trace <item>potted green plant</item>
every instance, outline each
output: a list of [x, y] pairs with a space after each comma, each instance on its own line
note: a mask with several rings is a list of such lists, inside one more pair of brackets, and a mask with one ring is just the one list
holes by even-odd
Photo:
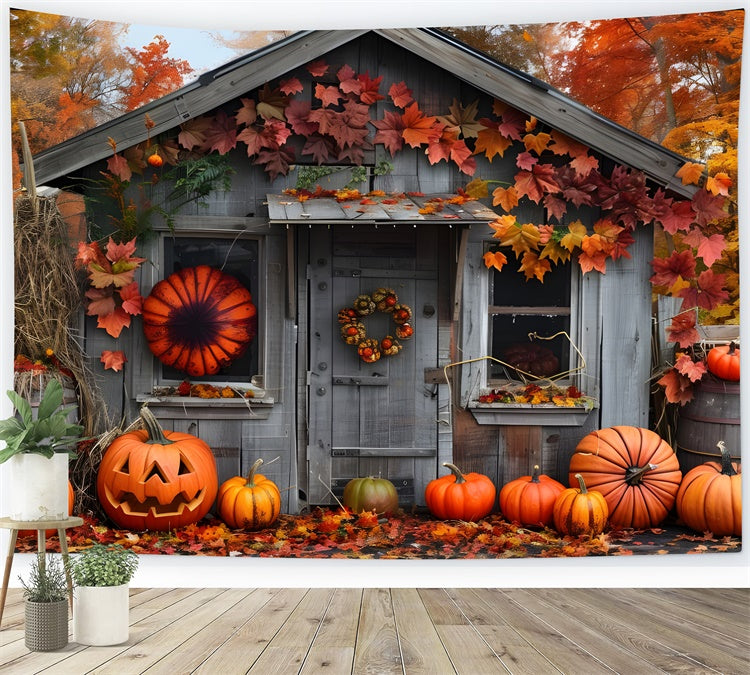
[[75, 445], [81, 439], [82, 427], [67, 420], [72, 407], [63, 407], [63, 388], [58, 380], [52, 378], [47, 385], [35, 412], [29, 400], [11, 390], [6, 393], [14, 405], [16, 414], [0, 422], [0, 440], [5, 441], [6, 447], [0, 450], [0, 463], [8, 461], [12, 477], [10, 493], [11, 519], [19, 521], [65, 520], [68, 515], [68, 461], [75, 456]]
[[72, 575], [75, 583], [73, 621], [73, 635], [76, 642], [83, 645], [102, 646], [119, 644], [129, 640], [129, 583], [138, 566], [138, 556], [132, 551], [118, 544], [110, 545], [96, 544], [90, 548], [75, 556], [71, 564]]
[[32, 562], [28, 582], [19, 577], [24, 590], [23, 594], [25, 601], [25, 646], [32, 651], [52, 651], [65, 647], [68, 642], [68, 587], [63, 565], [58, 557], [51, 556], [47, 558], [44, 553], [39, 553]]

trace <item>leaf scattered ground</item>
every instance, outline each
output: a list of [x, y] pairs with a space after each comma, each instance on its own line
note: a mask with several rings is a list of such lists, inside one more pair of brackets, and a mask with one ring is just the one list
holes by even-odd
[[[473, 559], [538, 557], [542, 558], [685, 553], [696, 554], [741, 551], [741, 540], [736, 537], [714, 537], [711, 533], [697, 534], [675, 524], [647, 530], [613, 530], [596, 537], [562, 537], [549, 528], [530, 529], [505, 521], [497, 513], [477, 522], [435, 520], [425, 512], [402, 512], [392, 517], [379, 517], [370, 511], [355, 515], [340, 509], [316, 508], [307, 513], [295, 516], [283, 514], [272, 527], [254, 532], [230, 529], [220, 520], [211, 518], [168, 532], [133, 532], [111, 528], [86, 516], [82, 526], [68, 530], [70, 552], [78, 552], [96, 543], [120, 543], [140, 554], [159, 554], [309, 558], [390, 559]], [[18, 538], [17, 551], [28, 552], [36, 551], [36, 537], [32, 535]], [[56, 537], [51, 537], [47, 545], [53, 550], [60, 550]]]

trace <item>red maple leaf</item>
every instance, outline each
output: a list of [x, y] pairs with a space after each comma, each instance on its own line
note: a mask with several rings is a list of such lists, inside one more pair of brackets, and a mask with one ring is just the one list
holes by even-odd
[[337, 161], [341, 163], [351, 163], [357, 165], [361, 165], [364, 159], [364, 149], [371, 149], [368, 147], [366, 148], [362, 145], [351, 145], [341, 149], [337, 157]]
[[674, 316], [670, 325], [667, 329], [667, 341], [675, 343], [683, 348], [687, 348], [700, 341], [700, 336], [696, 328], [696, 314], [693, 310], [687, 312], [683, 312]]
[[340, 84], [339, 87], [342, 92], [347, 93], [351, 93], [359, 95], [361, 91], [362, 84], [356, 76], [355, 72], [349, 65], [344, 65], [338, 70], [337, 75]]
[[392, 84], [388, 92], [395, 106], [403, 109], [404, 108], [413, 101], [412, 90], [407, 87], [405, 83], [402, 80], [401, 82]]
[[285, 111], [287, 120], [295, 134], [306, 136], [318, 131], [318, 123], [309, 119], [311, 108], [310, 102], [294, 98], [290, 102]]
[[256, 126], [248, 126], [237, 135], [237, 141], [244, 142], [247, 146], [247, 155], [250, 156], [256, 155], [264, 146], [264, 142], [265, 140], [261, 129]]
[[518, 153], [516, 157], [516, 166], [521, 169], [529, 171], [539, 162], [538, 157], [537, 157], [526, 151]]
[[413, 148], [419, 147], [423, 144], [429, 144], [437, 141], [440, 137], [442, 130], [442, 125], [439, 124], [436, 117], [427, 116], [420, 110], [416, 102], [409, 105], [402, 116], [402, 120], [404, 127], [402, 134], [405, 142]]
[[125, 182], [129, 181], [132, 176], [132, 172], [126, 158], [117, 154], [115, 154], [107, 160], [107, 168], [110, 173], [118, 178], [122, 181]]
[[114, 289], [110, 286], [101, 289], [91, 288], [85, 292], [85, 296], [88, 300], [86, 311], [87, 316], [105, 316], [114, 312], [116, 305], [114, 297]]
[[371, 80], [368, 72], [363, 73], [358, 76], [361, 86], [360, 101], [369, 105], [385, 98], [383, 95], [379, 94], [379, 85], [382, 80], [382, 75], [372, 80]]
[[632, 258], [627, 250], [627, 248], [635, 242], [633, 235], [631, 230], [623, 229], [619, 234], [614, 243], [610, 256], [614, 261], [621, 257]]
[[698, 256], [702, 258], [707, 267], [711, 267], [715, 261], [720, 258], [725, 248], [725, 239], [722, 234], [716, 233], [709, 236], [704, 235], [700, 228], [695, 227], [683, 238], [683, 242], [692, 246], [697, 249]]
[[203, 147], [208, 150], [216, 150], [219, 154], [223, 155], [236, 147], [237, 137], [237, 126], [233, 116], [228, 116], [223, 110], [219, 110], [216, 114], [211, 125], [208, 129], [205, 134], [206, 139]]
[[190, 150], [195, 147], [203, 147], [206, 139], [206, 134], [212, 123], [212, 118], [201, 116], [196, 118], [188, 120], [180, 125], [181, 132], [178, 135], [178, 142], [185, 149]]
[[654, 270], [654, 275], [650, 278], [651, 284], [662, 286], [671, 286], [680, 278], [687, 281], [695, 277], [695, 258], [690, 250], [686, 250], [681, 252], [675, 251], [667, 258], [655, 258], [650, 262]]
[[315, 88], [315, 96], [320, 99], [324, 106], [336, 106], [343, 97], [340, 89], [336, 86], [326, 86], [318, 83]]
[[559, 186], [556, 180], [554, 166], [547, 164], [537, 164], [532, 167], [531, 171], [521, 171], [515, 175], [515, 186], [519, 196], [527, 196], [537, 204], [546, 192], [555, 192], [559, 190]]
[[272, 182], [279, 175], [287, 175], [288, 173], [290, 164], [294, 163], [295, 159], [294, 151], [285, 145], [276, 150], [269, 149], [261, 151], [253, 163], [263, 165], [265, 170], [269, 175]]
[[100, 360], [104, 365], [104, 369], [111, 369], [116, 372], [120, 371], [127, 360], [123, 351], [119, 350], [115, 351], [109, 350], [102, 351]]
[[403, 132], [405, 126], [401, 115], [393, 112], [385, 111], [383, 120], [376, 120], [372, 122], [373, 126], [378, 130], [373, 139], [374, 143], [382, 143], [390, 153], [392, 157], [402, 149], [404, 143]]
[[322, 164], [328, 160], [334, 150], [333, 142], [326, 136], [319, 134], [312, 134], [307, 139], [302, 151], [302, 155], [312, 155], [318, 164]]
[[279, 90], [283, 93], [287, 95], [292, 95], [296, 93], [302, 92], [304, 88], [299, 79], [295, 77], [291, 77], [286, 79], [281, 80], [279, 84]]
[[461, 172], [472, 177], [476, 170], [476, 161], [472, 156], [472, 150], [467, 146], [465, 141], [461, 139], [452, 144], [450, 151], [450, 158], [458, 167]]
[[458, 133], [444, 130], [439, 138], [428, 145], [428, 147], [425, 151], [429, 160], [430, 164], [435, 164], [442, 160], [449, 161], [452, 146], [457, 142]]
[[527, 116], [523, 113], [514, 108], [506, 106], [502, 113], [502, 121], [498, 126], [498, 130], [507, 138], [514, 140], [521, 141], [522, 139], [521, 133], [526, 130], [526, 126]]
[[306, 65], [306, 68], [310, 74], [314, 77], [322, 77], [327, 71], [329, 67], [327, 63], [323, 59], [319, 59]]
[[724, 274], [718, 274], [709, 269], [702, 272], [697, 279], [697, 286], [682, 289], [677, 295], [683, 298], [682, 309], [689, 309], [696, 306], [710, 311], [727, 300], [729, 296], [728, 292], [723, 288], [726, 278]]
[[566, 200], [560, 198], [552, 194], [547, 194], [543, 200], [543, 204], [549, 215], [549, 216], [554, 217], [559, 223], [567, 211], [568, 204]]
[[310, 122], [316, 122], [318, 125], [318, 132], [325, 134], [331, 134], [331, 131], [341, 124], [340, 113], [330, 108], [318, 108], [310, 111], [308, 118]]
[[661, 223], [667, 233], [674, 234], [680, 230], [687, 231], [696, 220], [696, 215], [693, 209], [691, 201], [685, 200], [680, 200], [673, 203], [669, 210], [657, 216], [656, 220]]
[[573, 167], [578, 175], [585, 178], [590, 172], [599, 168], [599, 159], [587, 154], [576, 156], [569, 164]]
[[695, 213], [695, 221], [701, 226], [720, 219], [726, 218], [727, 214], [723, 207], [726, 201], [724, 197], [720, 195], [715, 196], [706, 190], [701, 189], [694, 194], [692, 200], [692, 206]]
[[702, 379], [703, 375], [707, 372], [706, 364], [702, 361], [694, 361], [687, 353], [681, 353], [675, 363], [675, 369], [681, 374], [686, 376], [693, 383]]
[[130, 284], [118, 290], [122, 303], [122, 308], [129, 314], [134, 315], [138, 315], [142, 313], [142, 305], [143, 299], [139, 291], [139, 284], [135, 281]]
[[656, 383], [665, 388], [665, 396], [668, 402], [684, 405], [693, 399], [693, 391], [692, 384], [687, 376], [681, 374], [673, 369], [669, 369]]
[[581, 143], [558, 131], [551, 131], [552, 143], [549, 148], [554, 154], [559, 155], [568, 154], [570, 157], [575, 158], [589, 154], [589, 147]]

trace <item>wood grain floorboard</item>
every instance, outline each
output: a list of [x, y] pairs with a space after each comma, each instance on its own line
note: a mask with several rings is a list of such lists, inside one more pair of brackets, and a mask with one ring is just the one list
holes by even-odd
[[71, 642], [62, 650], [46, 653], [28, 651], [24, 645], [22, 596], [19, 589], [10, 589], [0, 635], [0, 672], [16, 675], [77, 675], [101, 673], [165, 675], [249, 673], [253, 675], [280, 675], [288, 673], [311, 675], [356, 675], [397, 673], [403, 675], [489, 675], [510, 673], [520, 675], [619, 673], [624, 675], [679, 674], [745, 675], [750, 672], [750, 589], [387, 589], [131, 589], [130, 636], [126, 644], [109, 647], [88, 647]]

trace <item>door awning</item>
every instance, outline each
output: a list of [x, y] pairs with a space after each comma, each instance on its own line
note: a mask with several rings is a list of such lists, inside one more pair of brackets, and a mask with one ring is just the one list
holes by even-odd
[[384, 223], [438, 223], [451, 224], [455, 221], [462, 221], [488, 223], [497, 219], [499, 215], [476, 199], [465, 201], [454, 194], [410, 195], [360, 195], [356, 198], [340, 200], [335, 197], [313, 197], [303, 200], [294, 195], [284, 194], [267, 194], [270, 222], [277, 224], [323, 223], [327, 224]]

